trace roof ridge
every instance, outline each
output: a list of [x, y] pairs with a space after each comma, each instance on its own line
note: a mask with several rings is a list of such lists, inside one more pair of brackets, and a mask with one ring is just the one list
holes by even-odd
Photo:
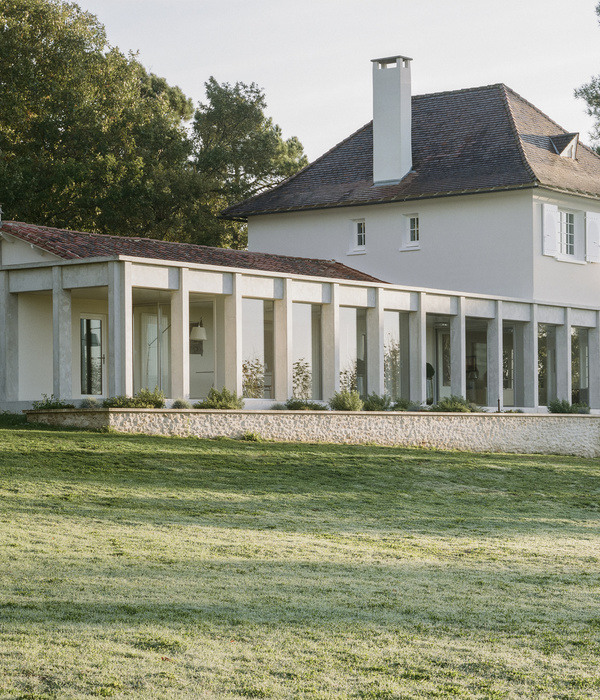
[[533, 169], [526, 155], [521, 136], [517, 128], [513, 111], [508, 94], [510, 91], [514, 96], [521, 98], [518, 94], [503, 84], [501, 84], [501, 94], [504, 106], [508, 116], [510, 127], [513, 133], [522, 162], [526, 170], [534, 181], [539, 185], [539, 179]]
[[418, 99], [432, 97], [446, 96], [456, 94], [470, 93], [484, 90], [488, 90], [508, 87], [503, 83], [495, 83], [486, 85], [467, 88], [459, 88], [452, 90], [434, 92], [430, 92], [412, 96], [413, 99]]

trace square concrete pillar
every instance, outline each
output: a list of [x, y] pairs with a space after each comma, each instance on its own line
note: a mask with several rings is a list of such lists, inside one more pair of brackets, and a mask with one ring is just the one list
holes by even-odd
[[109, 396], [133, 395], [133, 322], [131, 268], [131, 262], [110, 262], [108, 268], [108, 378]]
[[56, 398], [66, 400], [71, 400], [73, 395], [72, 388], [72, 326], [71, 291], [63, 288], [61, 266], [55, 266], [52, 270], [53, 350], [53, 393]]
[[466, 397], [466, 324], [464, 308], [464, 297], [457, 297], [457, 314], [450, 319], [451, 366], [451, 394]]
[[241, 273], [235, 273], [232, 277], [232, 293], [225, 296], [223, 304], [223, 336], [224, 340], [223, 347], [224, 384], [230, 391], [234, 391], [242, 397], [243, 389], [242, 364], [242, 316]]
[[383, 395], [385, 391], [384, 368], [384, 324], [383, 291], [381, 288], [375, 288], [375, 306], [367, 309], [366, 315], [367, 335], [367, 389], [368, 393], [376, 393], [379, 395]]
[[409, 315], [409, 366], [410, 375], [409, 386], [410, 398], [412, 402], [425, 404], [427, 400], [427, 384], [426, 371], [427, 357], [426, 353], [427, 345], [426, 302], [426, 294], [422, 291], [418, 296], [418, 309]]
[[189, 337], [190, 333], [189, 322], [189, 270], [182, 267], [179, 271], [179, 288], [172, 294], [171, 301], [171, 390], [172, 398], [189, 398], [190, 392], [190, 386]]
[[15, 401], [19, 400], [18, 327], [18, 294], [10, 294], [9, 279], [9, 271], [0, 271], [0, 399], [0, 404], [4, 402]]
[[556, 359], [557, 399], [566, 399], [571, 403], [572, 391], [571, 360], [571, 308], [564, 308], [564, 324], [556, 327]]
[[292, 396], [293, 390], [293, 316], [292, 293], [292, 280], [287, 278], [283, 280], [283, 298], [274, 300], [274, 331], [275, 353], [275, 375], [274, 398], [279, 401], [284, 402]]
[[502, 301], [496, 301], [496, 316], [488, 322], [487, 343], [487, 367], [488, 375], [487, 388], [488, 396], [488, 406], [494, 407], [498, 410], [503, 410], [503, 327]]
[[323, 357], [322, 369], [323, 395], [324, 400], [330, 399], [334, 393], [340, 390], [340, 363], [339, 340], [339, 287], [337, 283], [330, 283], [330, 302], [323, 305], [322, 316], [322, 335]]
[[524, 397], [524, 407], [530, 407], [537, 408], [539, 404], [538, 369], [538, 309], [537, 304], [531, 304], [531, 312], [530, 321], [525, 324], [523, 336], [523, 375]]

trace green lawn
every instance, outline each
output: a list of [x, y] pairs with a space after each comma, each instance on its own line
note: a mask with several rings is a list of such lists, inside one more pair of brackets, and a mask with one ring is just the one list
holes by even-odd
[[599, 529], [600, 461], [560, 457], [485, 455], [365, 446], [304, 445], [165, 438], [16, 427], [0, 430], [0, 698], [434, 698], [600, 698], [600, 550]]

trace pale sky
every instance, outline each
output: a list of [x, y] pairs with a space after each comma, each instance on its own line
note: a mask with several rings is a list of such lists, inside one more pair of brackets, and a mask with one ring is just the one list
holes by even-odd
[[82, 0], [77, 4], [96, 15], [106, 28], [109, 42], [123, 51], [139, 51], [139, 61], [148, 69], [180, 87], [195, 103], [204, 100], [204, 83], [212, 75], [220, 82], [255, 82], [264, 90], [268, 104], [267, 114], [282, 127], [284, 137], [298, 136], [311, 161], [372, 119], [371, 59], [401, 54], [412, 58], [413, 95], [480, 86], [503, 82], [568, 130], [580, 132], [582, 141], [589, 143], [592, 121], [585, 113], [584, 102], [575, 98], [572, 91], [600, 72], [600, 30], [594, 10], [597, 0], [307, 0]]

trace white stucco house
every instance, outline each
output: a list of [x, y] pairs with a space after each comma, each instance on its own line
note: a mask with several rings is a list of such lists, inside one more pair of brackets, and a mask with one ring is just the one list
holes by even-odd
[[228, 209], [223, 215], [249, 222], [249, 252], [60, 230], [14, 222], [2, 222], [0, 237], [0, 409], [25, 408], [46, 393], [72, 402], [87, 396], [126, 394], [157, 386], [171, 398], [203, 399], [211, 386], [225, 386], [247, 397], [247, 406], [266, 406], [294, 395], [324, 401], [343, 386], [355, 386], [361, 394], [385, 393], [423, 403], [456, 393], [489, 408], [540, 410], [554, 397], [583, 402], [600, 411], [600, 157], [504, 85], [412, 97], [409, 58], [399, 56], [373, 61], [374, 120], [277, 188]]

